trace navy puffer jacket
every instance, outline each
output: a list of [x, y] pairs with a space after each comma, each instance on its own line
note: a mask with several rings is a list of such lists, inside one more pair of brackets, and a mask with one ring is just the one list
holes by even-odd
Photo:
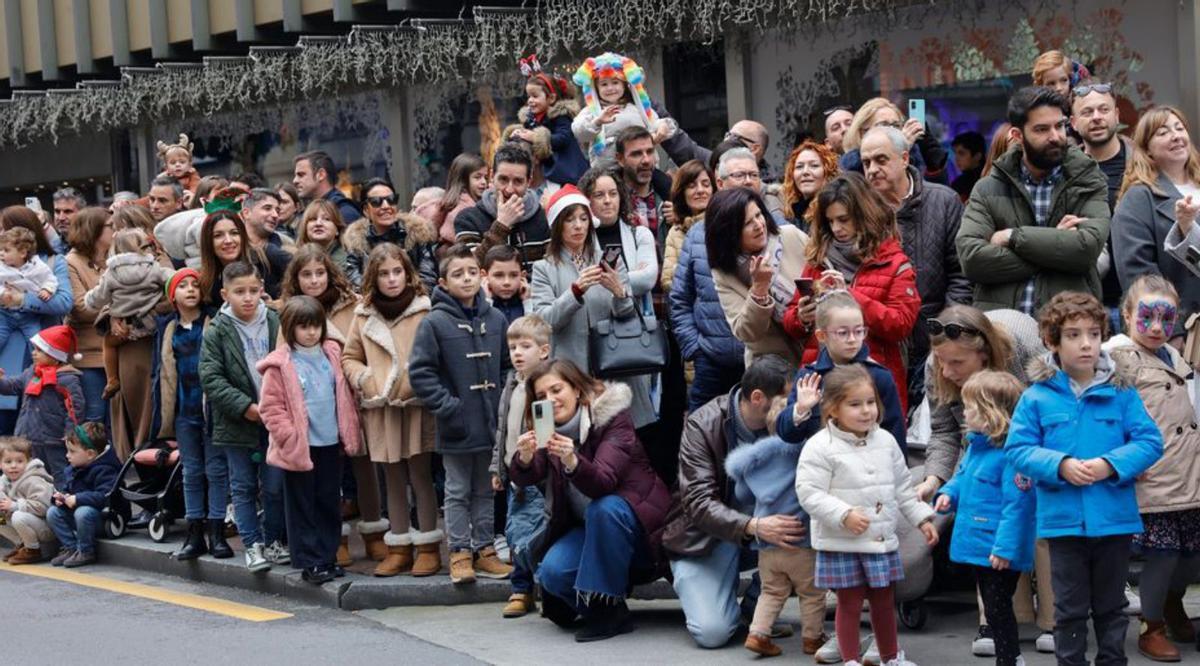
[[744, 344], [733, 335], [720, 303], [707, 257], [703, 219], [693, 225], [686, 235], [679, 257], [669, 295], [670, 321], [684, 359], [692, 360], [702, 353], [713, 363], [721, 366], [736, 367], [744, 362]]

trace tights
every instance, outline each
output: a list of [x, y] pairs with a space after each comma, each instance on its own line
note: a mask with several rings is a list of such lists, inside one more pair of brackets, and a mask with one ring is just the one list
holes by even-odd
[[414, 494], [418, 518], [418, 530], [429, 531], [436, 530], [437, 520], [437, 502], [432, 478], [431, 467], [432, 454], [426, 453], [413, 456], [402, 462], [383, 464], [387, 489], [387, 498], [391, 533], [406, 534], [410, 529], [410, 509], [408, 499], [408, 489], [411, 485]]
[[1159, 622], [1164, 620], [1164, 609], [1169, 590], [1177, 592], [1184, 591], [1200, 569], [1200, 555], [1181, 556], [1179, 552], [1164, 552], [1148, 550], [1145, 554], [1145, 564], [1139, 582], [1139, 590], [1144, 618], [1149, 621]]
[[369, 456], [364, 455], [350, 458], [351, 465], [357, 490], [356, 498], [361, 518], [365, 522], [375, 522], [381, 520], [380, 492], [376, 465], [370, 461]]
[[861, 612], [864, 599], [870, 602], [869, 614], [876, 644], [879, 650], [882, 664], [895, 659], [898, 654], [897, 619], [894, 607], [894, 584], [883, 588], [871, 588], [864, 586], [840, 589], [836, 590], [837, 602], [835, 617], [835, 626], [837, 641], [842, 657], [847, 662], [860, 660], [859, 626], [861, 621]]

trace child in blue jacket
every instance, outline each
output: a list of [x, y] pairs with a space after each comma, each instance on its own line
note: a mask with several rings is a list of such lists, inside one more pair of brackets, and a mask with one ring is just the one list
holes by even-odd
[[51, 561], [52, 565], [73, 568], [96, 562], [96, 538], [103, 521], [103, 511], [108, 505], [108, 495], [119, 481], [121, 466], [114, 449], [110, 446], [106, 429], [102, 423], [88, 422], [81, 425], [71, 426], [66, 437], [67, 460], [69, 464], [61, 490], [53, 495], [53, 506], [48, 509], [47, 520], [61, 546], [61, 550]]
[[1035, 502], [1031, 481], [1013, 470], [1002, 451], [1013, 411], [1024, 389], [1020, 381], [1007, 372], [984, 370], [973, 375], [962, 388], [968, 447], [953, 478], [944, 487], [934, 506], [940, 512], [956, 511], [957, 516], [950, 552], [951, 561], [971, 566], [983, 601], [985, 617], [994, 634], [996, 666], [1014, 666], [1020, 662], [1017, 625], [1012, 599], [1022, 572], [1032, 569], [1034, 544], [1033, 529]]
[[1005, 451], [1016, 471], [1033, 479], [1037, 496], [1037, 537], [1047, 539], [1052, 560], [1052, 588], [1055, 594], [1056, 656], [1060, 663], [1086, 663], [1088, 614], [1093, 618], [1100, 663], [1125, 663], [1124, 644], [1128, 624], [1124, 586], [1127, 579], [1132, 535], [1143, 531], [1134, 486], [1137, 476], [1153, 465], [1163, 453], [1162, 437], [1128, 376], [1100, 346], [1107, 332], [1107, 312], [1094, 296], [1074, 291], [1056, 294], [1040, 313], [1039, 329], [1050, 354], [1031, 362], [1028, 375], [1033, 384], [1022, 397], [1013, 416]]

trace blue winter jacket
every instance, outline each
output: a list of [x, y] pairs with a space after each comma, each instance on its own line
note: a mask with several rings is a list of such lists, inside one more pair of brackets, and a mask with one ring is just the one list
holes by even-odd
[[[865, 342], [854, 360], [865, 367], [872, 378], [880, 395], [883, 418], [880, 426], [892, 434], [903, 452], [907, 453], [905, 416], [902, 409], [897, 388], [891, 371], [870, 358], [869, 348]], [[794, 408], [797, 397], [795, 387], [788, 396], [787, 408], [778, 415], [775, 432], [786, 441], [803, 443], [823, 429], [819, 405], [813, 407], [810, 418], [797, 426], [793, 420]], [[815, 372], [823, 377], [836, 366], [825, 347], [821, 347], [817, 361], [799, 369], [796, 376], [796, 382]]]
[[[805, 535], [801, 542], [795, 542], [796, 546], [811, 547], [808, 533], [809, 515], [801, 508], [795, 488], [796, 469], [804, 443], [790, 443], [776, 436], [761, 439], [752, 445], [737, 447], [727, 455], [725, 466], [728, 476], [733, 485], [734, 495], [740, 505], [754, 505], [753, 516], [759, 518], [777, 515], [789, 515], [801, 519], [805, 525]], [[759, 548], [775, 546], [759, 541]]]
[[[1032, 384], [1022, 396], [1013, 415], [1005, 450], [1016, 471], [1032, 478], [1037, 486], [1037, 536], [1043, 538], [1070, 536], [1098, 537], [1139, 533], [1143, 528], [1135, 492], [1135, 478], [1161, 458], [1163, 445], [1160, 430], [1147, 413], [1127, 371], [1116, 365], [1107, 352], [1101, 352], [1096, 379], [1077, 399], [1066, 373], [1061, 370], [1052, 354], [1031, 361], [1028, 376]], [[1069, 457], [1084, 460], [1101, 457], [1113, 467], [1114, 475], [1100, 482], [1077, 488], [1059, 475], [1060, 462]]]
[[76, 506], [87, 506], [102, 510], [108, 505], [107, 497], [119, 480], [121, 465], [112, 446], [109, 446], [95, 459], [90, 464], [79, 468], [68, 465], [65, 471], [62, 493], [76, 496]]
[[694, 360], [701, 352], [714, 364], [724, 367], [739, 367], [744, 361], [745, 345], [733, 335], [719, 301], [708, 260], [704, 232], [704, 220], [693, 225], [685, 237], [669, 294], [670, 321], [684, 360]]
[[1010, 561], [1011, 570], [1030, 571], [1034, 562], [1034, 522], [1036, 503], [1032, 480], [1017, 473], [1008, 461], [1003, 448], [995, 445], [987, 435], [971, 431], [967, 436], [967, 449], [953, 477], [940, 491], [951, 499], [951, 510], [957, 513], [950, 548], [951, 561], [990, 568], [989, 556], [993, 555]]

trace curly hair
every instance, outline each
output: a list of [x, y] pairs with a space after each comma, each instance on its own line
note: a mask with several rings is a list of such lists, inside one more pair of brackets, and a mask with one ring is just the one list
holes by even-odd
[[1106, 341], [1109, 336], [1108, 318], [1106, 310], [1097, 298], [1091, 294], [1080, 292], [1065, 291], [1057, 294], [1042, 308], [1039, 314], [1039, 331], [1043, 341], [1048, 346], [1061, 344], [1062, 329], [1069, 323], [1078, 319], [1089, 319], [1097, 323], [1101, 330], [1101, 339]]
[[1025, 387], [1015, 376], [1005, 371], [983, 370], [971, 376], [962, 387], [962, 400], [965, 408], [973, 410], [983, 422], [984, 427], [982, 432], [990, 438], [993, 446], [1000, 448], [1004, 446], [1013, 413]]
[[[784, 217], [790, 220], [794, 219], [793, 205], [800, 200], [801, 195], [795, 183], [793, 174], [799, 155], [805, 151], [812, 151], [816, 153], [821, 163], [826, 182], [836, 177], [839, 173], [838, 156], [830, 149], [822, 143], [818, 143], [810, 139], [807, 139], [792, 151], [787, 160], [781, 190]], [[811, 206], [806, 212], [805, 216], [810, 224], [812, 223], [813, 210]]]

